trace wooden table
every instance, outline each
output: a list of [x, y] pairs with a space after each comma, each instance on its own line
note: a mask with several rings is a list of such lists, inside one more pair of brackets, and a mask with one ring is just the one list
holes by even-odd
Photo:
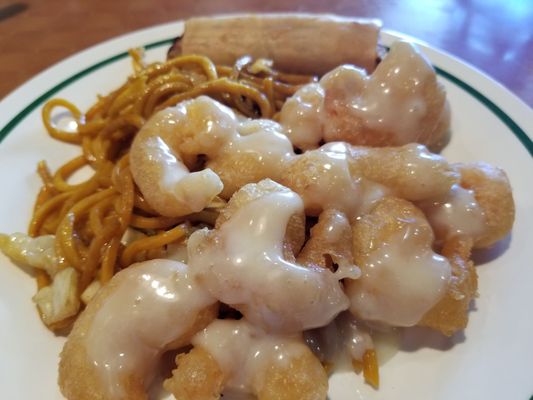
[[382, 19], [385, 27], [414, 36], [464, 59], [500, 82], [533, 107], [533, 0], [436, 0], [432, 1], [400, 0], [205, 0], [39, 0], [16, 1], [0, 0], [0, 99], [32, 76], [62, 59], [87, 47], [117, 35], [152, 25], [198, 15], [205, 15], [228, 12], [281, 12], [285, 11], [328, 12], [352, 16], [375, 17]]

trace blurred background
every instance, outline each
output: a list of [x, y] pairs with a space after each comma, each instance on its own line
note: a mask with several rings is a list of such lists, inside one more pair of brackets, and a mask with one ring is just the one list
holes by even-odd
[[408, 34], [446, 51], [470, 63], [507, 87], [529, 105], [533, 107], [533, 0], [433, 0], [429, 1], [411, 0], [267, 0], [156, 0], [42, 0], [12, 1], [0, 0], [0, 48], [2, 60], [0, 64], [0, 99], [37, 73], [66, 57], [97, 43], [124, 33], [157, 24], [200, 15], [241, 12], [278, 12], [289, 11], [312, 12], [328, 12], [343, 15], [381, 18], [385, 28]]

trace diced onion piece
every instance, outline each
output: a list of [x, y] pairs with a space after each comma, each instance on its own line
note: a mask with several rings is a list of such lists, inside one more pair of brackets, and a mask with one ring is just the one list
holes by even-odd
[[125, 246], [126, 246], [132, 243], [137, 240], [147, 237], [147, 235], [140, 231], [132, 228], [127, 228], [123, 235], [121, 239], [121, 243]]
[[100, 282], [101, 281], [95, 280], [85, 289], [81, 295], [81, 299], [84, 304], [87, 305], [94, 296], [102, 286]]
[[44, 270], [52, 277], [60, 270], [60, 261], [56, 254], [54, 246], [55, 242], [55, 235], [46, 235], [33, 238], [23, 233], [14, 233], [10, 235], [0, 235], [0, 250], [14, 261], [25, 265]]
[[77, 295], [78, 275], [74, 268], [69, 267], [58, 272], [55, 276], [51, 285], [40, 289], [32, 299], [36, 304], [40, 311], [43, 322], [48, 326], [64, 320], [77, 314], [80, 306], [80, 302]]

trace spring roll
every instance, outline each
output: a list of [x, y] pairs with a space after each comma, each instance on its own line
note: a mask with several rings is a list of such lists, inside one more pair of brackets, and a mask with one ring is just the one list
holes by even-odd
[[233, 65], [238, 58], [244, 55], [248, 55], [254, 58], [265, 58], [273, 60], [275, 69], [287, 72], [322, 75], [340, 64], [352, 64], [366, 69], [369, 73], [373, 71], [378, 61], [378, 38], [381, 25], [380, 20], [342, 17], [331, 15], [279, 14], [228, 16], [212, 18], [193, 18], [186, 21], [184, 33], [175, 43], [169, 51], [169, 57], [185, 54], [201, 54], [211, 58], [216, 64]]

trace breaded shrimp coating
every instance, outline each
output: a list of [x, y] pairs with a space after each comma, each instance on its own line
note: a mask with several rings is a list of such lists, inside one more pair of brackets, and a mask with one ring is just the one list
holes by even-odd
[[224, 386], [224, 375], [221, 369], [215, 360], [207, 351], [202, 348], [197, 347], [186, 353], [181, 353], [176, 356], [176, 360], [177, 368], [173, 370], [172, 377], [164, 381], [163, 386], [168, 392], [172, 393], [176, 400], [214, 400], [219, 399]]
[[177, 400], [219, 399], [222, 391], [228, 389], [257, 396], [258, 400], [325, 400], [328, 386], [327, 375], [319, 360], [303, 342], [302, 338], [297, 336], [280, 336], [268, 334], [255, 327], [245, 320], [216, 320], [193, 338], [194, 348], [187, 354], [179, 355], [176, 359], [177, 367], [173, 372], [173, 376], [165, 381], [165, 388], [173, 393]]
[[231, 138], [220, 150], [216, 157], [212, 157], [207, 160], [206, 167], [212, 169], [220, 178], [225, 185], [220, 195], [224, 198], [228, 198], [245, 184], [258, 182], [263, 179], [268, 178], [278, 181], [287, 160], [294, 156], [292, 144], [283, 133], [283, 128], [274, 121], [261, 119], [259, 120], [248, 120], [240, 121], [235, 132]]
[[280, 182], [295, 191], [303, 198], [307, 214], [317, 216], [325, 209], [335, 209], [344, 213], [350, 220], [366, 213], [374, 202], [385, 195], [392, 195], [413, 201], [417, 201], [446, 195], [452, 186], [459, 182], [460, 174], [440, 155], [430, 153], [425, 146], [413, 144], [397, 147], [374, 148], [353, 146], [339, 141], [326, 144], [315, 150], [308, 151], [291, 159], [283, 173]]
[[391, 146], [398, 146], [414, 142], [424, 144], [433, 150], [439, 150], [447, 143], [449, 134], [450, 113], [444, 88], [437, 79], [436, 74], [429, 61], [410, 43], [399, 41], [392, 44], [390, 50], [371, 75], [367, 75], [365, 71], [351, 65], [341, 65], [323, 76], [318, 84], [314, 83], [305, 86], [285, 102], [280, 114], [280, 123], [287, 129], [287, 134], [295, 146], [303, 150], [316, 149], [321, 141], [329, 142], [342, 141], [356, 145], [376, 147]]
[[320, 214], [317, 224], [311, 228], [309, 238], [302, 250], [298, 255], [297, 260], [300, 264], [308, 266], [318, 266], [331, 269], [337, 267], [337, 274], [339, 278], [344, 277], [355, 279], [360, 276], [360, 269], [354, 265], [352, 249], [352, 231], [349, 221], [343, 213], [330, 209]]
[[449, 261], [434, 252], [432, 248], [434, 238], [432, 230], [423, 213], [407, 200], [391, 197], [385, 197], [377, 203], [370, 213], [357, 220], [353, 225], [353, 250], [355, 262], [362, 270], [361, 279], [345, 281], [345, 290], [351, 301], [350, 310], [357, 318], [372, 321], [394, 326], [412, 326], [417, 324], [422, 318], [446, 293], [451, 271]]
[[473, 190], [475, 198], [483, 211], [485, 219], [485, 224], [482, 235], [476, 238], [474, 244], [474, 248], [481, 248], [488, 247], [505, 237], [510, 231], [514, 222], [515, 212], [515, 207], [509, 180], [505, 172], [499, 168], [483, 162], [475, 163], [459, 163], [454, 165], [461, 175], [461, 186], [467, 189]]
[[217, 315], [218, 303], [191, 280], [185, 264], [168, 260], [153, 260], [133, 265], [114, 276], [109, 283], [99, 291], [76, 321], [60, 356], [59, 373], [59, 385], [64, 396], [70, 400], [100, 400], [104, 399], [135, 400], [147, 400], [147, 389], [151, 381], [154, 370], [163, 352], [188, 345], [192, 337], [212, 321]]
[[[278, 192], [281, 186], [271, 180], [265, 180], [256, 185], [252, 184], [243, 186], [240, 190], [233, 194], [230, 200], [225, 207], [221, 209], [215, 224], [215, 229], [218, 229], [243, 207], [247, 204], [264, 196], [269, 194]], [[294, 255], [299, 253], [305, 241], [305, 215], [302, 213], [294, 213], [289, 219], [285, 233], [283, 254], [286, 258], [294, 260]]]
[[411, 201], [415, 201], [442, 196], [447, 193], [454, 184], [459, 182], [460, 174], [441, 156], [430, 152], [425, 146], [412, 143], [403, 146], [378, 148], [351, 146], [350, 151], [351, 155], [349, 159], [350, 171], [353, 176], [362, 176], [372, 181], [383, 185], [390, 189], [395, 196]]
[[441, 253], [445, 257], [450, 261], [452, 269], [452, 275], [446, 293], [442, 299], [426, 313], [418, 325], [426, 326], [441, 332], [446, 336], [450, 336], [466, 327], [468, 320], [468, 312], [470, 304], [476, 295], [477, 291], [477, 275], [475, 267], [473, 263], [470, 259], [470, 254], [472, 246], [472, 239], [466, 238], [454, 237], [445, 243]]
[[[204, 229], [193, 232], [188, 241], [188, 261], [198, 280], [214, 297], [238, 310], [251, 322], [271, 331], [292, 333], [327, 324], [339, 313], [348, 307], [348, 301], [339, 282], [340, 278], [331, 271], [317, 266], [306, 267], [297, 263], [291, 249], [301, 247], [300, 234], [291, 234], [299, 225], [303, 232], [303, 203], [301, 198], [291, 190], [267, 179], [255, 184], [246, 185], [233, 196], [213, 230]], [[289, 224], [294, 224], [294, 228], [289, 228]]]

